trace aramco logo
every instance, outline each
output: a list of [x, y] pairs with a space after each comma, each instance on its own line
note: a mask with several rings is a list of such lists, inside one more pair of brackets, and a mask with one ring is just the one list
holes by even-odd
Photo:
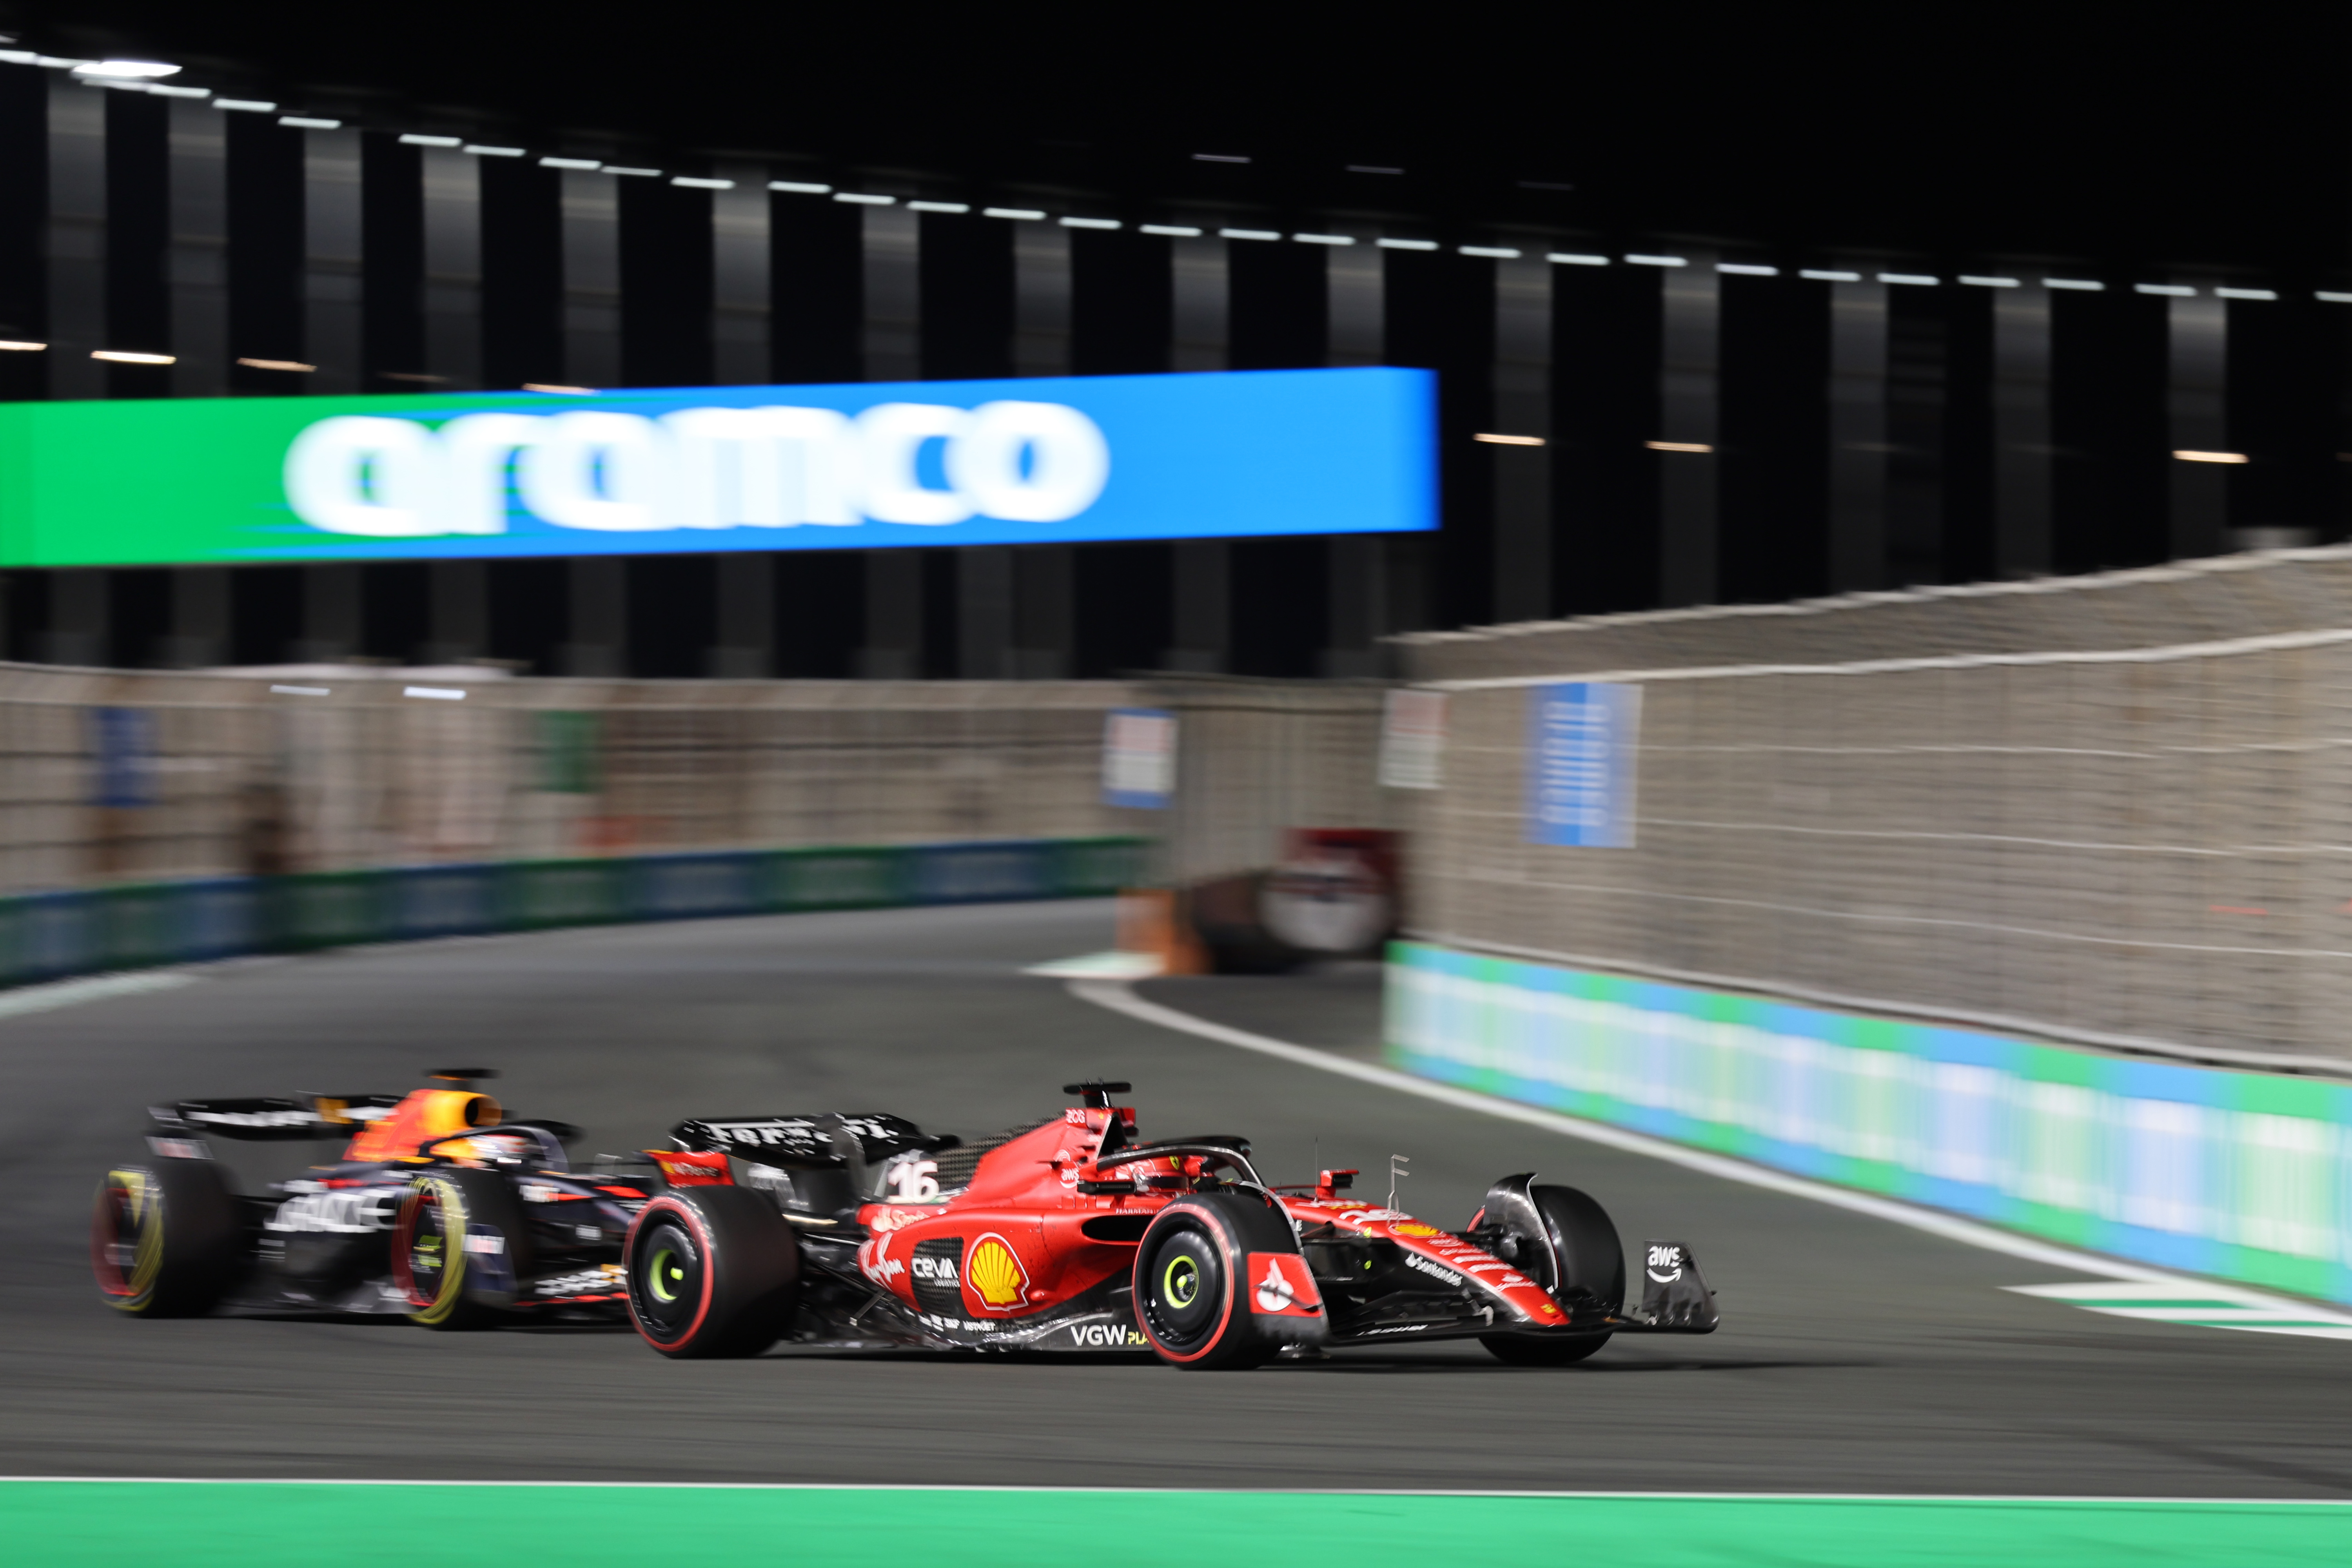
[[1101, 429], [1080, 410], [1056, 404], [998, 400], [972, 408], [887, 402], [852, 416], [832, 409], [785, 406], [682, 408], [658, 416], [590, 408], [549, 415], [490, 412], [462, 415], [433, 428], [417, 420], [375, 416], [332, 416], [304, 427], [288, 448], [282, 473], [289, 507], [303, 522], [330, 532], [383, 538], [503, 534], [514, 508], [560, 528], [620, 532], [741, 527], [854, 526], [864, 521], [943, 527], [975, 517], [1046, 523], [1070, 520], [1095, 503], [1110, 478], [1110, 450]]
[[1023, 1303], [1029, 1282], [1024, 1269], [1007, 1242], [993, 1234], [982, 1237], [973, 1246], [966, 1263], [966, 1280], [983, 1303], [992, 1310], [1009, 1310]]

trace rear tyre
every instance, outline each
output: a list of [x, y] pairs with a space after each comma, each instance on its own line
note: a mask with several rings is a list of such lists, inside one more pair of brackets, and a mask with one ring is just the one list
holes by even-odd
[[767, 1198], [753, 1190], [729, 1185], [675, 1189], [651, 1199], [635, 1218], [625, 1244], [630, 1316], [642, 1337], [657, 1351], [675, 1359], [757, 1356], [790, 1330], [797, 1296], [799, 1254], [797, 1236]]
[[453, 1168], [421, 1173], [415, 1176], [397, 1213], [391, 1242], [393, 1284], [406, 1296], [411, 1321], [435, 1330], [461, 1331], [493, 1326], [506, 1317], [517, 1301], [519, 1282], [529, 1278], [532, 1264], [530, 1229], [519, 1198], [504, 1177], [493, 1172]]
[[160, 1158], [150, 1163], [110, 1169], [100, 1184], [94, 1205], [91, 1242], [92, 1265], [101, 1299], [120, 1311], [146, 1318], [197, 1316], [208, 1312], [226, 1293], [246, 1261], [247, 1238], [238, 1204], [215, 1163], [202, 1159]]
[[1138, 1247], [1132, 1293], [1137, 1320], [1161, 1360], [1180, 1367], [1205, 1370], [1248, 1368], [1268, 1360], [1293, 1336], [1252, 1310], [1247, 1296], [1249, 1252], [1295, 1252], [1297, 1244], [1286, 1218], [1263, 1197], [1246, 1193], [1213, 1193], [1180, 1198], [1156, 1215]]
[[[1604, 1209], [1588, 1194], [1572, 1187], [1539, 1185], [1527, 1189], [1535, 1213], [1533, 1220], [1514, 1205], [1500, 1215], [1515, 1248], [1517, 1264], [1572, 1311], [1578, 1296], [1598, 1302], [1612, 1313], [1622, 1309], [1625, 1292], [1624, 1254], [1617, 1231]], [[1515, 1365], [1562, 1366], [1585, 1360], [1604, 1346], [1612, 1336], [1605, 1333], [1558, 1338], [1553, 1334], [1486, 1334], [1480, 1342], [1498, 1359]], [[1534, 1234], [1534, 1218], [1541, 1221], [1544, 1235]]]

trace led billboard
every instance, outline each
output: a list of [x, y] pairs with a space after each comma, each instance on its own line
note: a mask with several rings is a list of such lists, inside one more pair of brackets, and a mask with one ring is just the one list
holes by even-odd
[[368, 560], [980, 544], [1414, 531], [1437, 526], [1433, 375], [1421, 370], [1367, 368], [1139, 376], [615, 391], [582, 395], [518, 393], [77, 402], [0, 405], [0, 565], [60, 566]]

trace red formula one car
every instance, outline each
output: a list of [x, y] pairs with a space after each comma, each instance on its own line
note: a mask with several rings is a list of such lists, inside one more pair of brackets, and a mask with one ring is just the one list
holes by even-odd
[[1291, 1349], [1475, 1336], [1505, 1362], [1553, 1365], [1582, 1360], [1617, 1333], [1708, 1333], [1718, 1317], [1689, 1247], [1675, 1240], [1648, 1243], [1642, 1306], [1625, 1307], [1625, 1260], [1612, 1221], [1588, 1194], [1519, 1173], [1498, 1180], [1466, 1228], [1452, 1232], [1348, 1194], [1352, 1171], [1325, 1171], [1311, 1187], [1272, 1187], [1252, 1167], [1247, 1140], [1223, 1134], [1139, 1142], [1133, 1109], [1112, 1103], [1129, 1084], [1090, 1082], [1066, 1088], [1084, 1102], [1044, 1122], [965, 1145], [888, 1116], [788, 1116], [688, 1121], [674, 1130], [675, 1150], [650, 1152], [671, 1184], [639, 1210], [624, 1242], [630, 1313], [645, 1340], [670, 1357], [753, 1355], [783, 1339], [807, 1345], [1150, 1352], [1180, 1367], [1246, 1367]]

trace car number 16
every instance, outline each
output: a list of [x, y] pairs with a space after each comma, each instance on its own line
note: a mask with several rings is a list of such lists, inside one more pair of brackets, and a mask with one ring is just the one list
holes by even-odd
[[936, 1177], [938, 1163], [933, 1160], [912, 1157], [905, 1157], [892, 1163], [886, 1174], [886, 1185], [892, 1189], [894, 1202], [933, 1202], [940, 1197], [941, 1189]]

